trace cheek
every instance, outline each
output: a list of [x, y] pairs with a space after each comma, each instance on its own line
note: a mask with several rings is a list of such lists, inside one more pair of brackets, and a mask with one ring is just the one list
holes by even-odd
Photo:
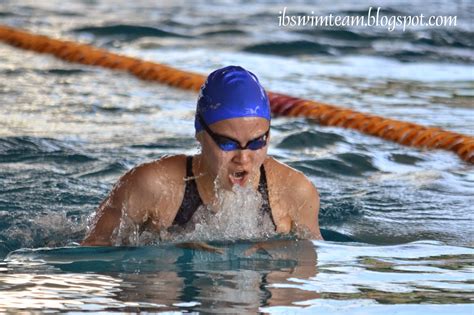
[[227, 154], [218, 148], [217, 146], [205, 141], [202, 147], [202, 155], [206, 163], [207, 171], [214, 177], [218, 175], [226, 166], [230, 162], [229, 154]]
[[252, 160], [251, 164], [252, 172], [256, 172], [261, 166], [265, 160], [267, 156], [267, 149], [266, 148], [252, 152]]
[[262, 149], [257, 151], [256, 154], [256, 159], [255, 157], [256, 164], [260, 164], [259, 165], [263, 164], [264, 161], [267, 156], [267, 147], [266, 147]]

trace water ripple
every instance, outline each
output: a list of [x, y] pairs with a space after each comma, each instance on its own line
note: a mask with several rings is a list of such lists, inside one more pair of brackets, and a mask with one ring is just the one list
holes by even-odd
[[75, 149], [69, 144], [55, 139], [47, 138], [38, 138], [27, 136], [21, 136], [17, 137], [6, 137], [0, 138], [0, 163], [34, 162], [46, 161], [60, 163], [81, 163], [93, 161], [96, 159], [92, 157], [75, 151]]
[[134, 40], [143, 37], [177, 37], [186, 38], [190, 36], [183, 35], [173, 32], [169, 32], [155, 27], [151, 27], [139, 25], [117, 24], [119, 25], [92, 26], [83, 27], [72, 29], [73, 32], [82, 33], [80, 32], [93, 34], [93, 35], [98, 37], [105, 36], [109, 36], [120, 37], [127, 40]]

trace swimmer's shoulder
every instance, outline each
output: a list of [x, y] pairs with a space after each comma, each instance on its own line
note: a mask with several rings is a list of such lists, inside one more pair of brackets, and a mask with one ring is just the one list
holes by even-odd
[[302, 200], [310, 200], [314, 202], [316, 198], [319, 203], [319, 194], [316, 188], [309, 178], [305, 176], [302, 172], [295, 169], [279, 161], [272, 157], [268, 157], [264, 163], [265, 171], [267, 175], [267, 184], [270, 194], [278, 194], [279, 198], [283, 198], [289, 204], [297, 204]]
[[185, 156], [167, 156], [158, 160], [141, 164], [136, 166], [124, 174], [117, 182], [111, 192], [100, 205], [93, 220], [91, 229], [82, 244], [87, 245], [94, 245], [111, 246], [113, 233], [120, 224], [123, 215], [136, 224], [149, 223], [158, 230], [171, 224], [176, 211], [180, 204], [184, 193]]
[[120, 180], [121, 182], [138, 187], [146, 188], [146, 187], [150, 188], [162, 186], [169, 186], [169, 184], [184, 183], [183, 179], [186, 172], [185, 166], [186, 160], [186, 155], [173, 155], [169, 156], [167, 155], [156, 160], [140, 164], [134, 167], [124, 174]]
[[146, 162], [136, 166], [127, 172], [119, 181], [118, 185], [125, 185], [131, 209], [139, 209], [146, 212], [146, 216], [160, 221], [164, 224], [168, 222], [180, 205], [184, 194], [184, 178], [186, 174], [186, 155], [172, 155], [170, 156], [164, 156], [157, 160]]
[[[274, 158], [269, 156], [264, 162], [265, 171], [269, 180], [273, 183], [278, 183], [279, 185], [288, 186], [298, 185], [304, 188], [309, 185], [313, 185], [311, 181], [300, 171], [297, 170], [282, 162], [281, 162]], [[290, 187], [293, 189], [296, 187]]]
[[[304, 234], [304, 238], [317, 239], [322, 239], [319, 228], [318, 217], [320, 205], [319, 193], [309, 178], [308, 178], [301, 172], [269, 156], [264, 163], [266, 174], [267, 172], [267, 183], [270, 202], [276, 223], [281, 222], [285, 222], [285, 217], [291, 219], [291, 225]], [[279, 229], [282, 230], [287, 230], [287, 226]], [[273, 209], [273, 205], [276, 205], [277, 209]]]

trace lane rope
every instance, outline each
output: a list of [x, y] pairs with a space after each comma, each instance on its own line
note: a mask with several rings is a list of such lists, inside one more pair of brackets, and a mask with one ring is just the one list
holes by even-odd
[[[329, 104], [299, 98], [268, 91], [271, 109], [274, 115], [307, 117], [324, 126], [333, 126], [354, 129], [367, 134], [409, 146], [421, 148], [442, 149], [452, 151], [459, 155], [464, 161], [474, 163], [474, 137], [433, 127], [429, 127], [370, 114], [363, 113]], [[126, 71], [143, 80], [155, 81], [178, 88], [198, 91], [205, 80], [205, 76], [196, 73], [180, 70], [166, 65], [117, 54], [85, 44], [55, 39], [6, 26], [0, 24], [0, 40], [15, 47], [42, 53], [53, 55], [63, 60], [82, 64]]]

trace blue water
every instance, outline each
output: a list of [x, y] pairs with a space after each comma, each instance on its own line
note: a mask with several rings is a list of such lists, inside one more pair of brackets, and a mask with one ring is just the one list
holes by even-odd
[[344, 245], [335, 243], [302, 241], [286, 241], [282, 243], [268, 242], [274, 248], [247, 255], [246, 251], [253, 244], [244, 242], [229, 244], [213, 244], [226, 249], [223, 255], [180, 248], [174, 246], [146, 247], [31, 249], [20, 250], [10, 254], [4, 263], [0, 263], [2, 293], [0, 303], [8, 310], [28, 308], [35, 309], [44, 307], [57, 310], [120, 311], [169, 311], [173, 310], [224, 313], [254, 313], [258, 311], [274, 313], [307, 313], [352, 314], [356, 311], [367, 314], [386, 312], [445, 314], [453, 312], [466, 313], [472, 312], [473, 284], [467, 281], [473, 262], [473, 249], [449, 246], [434, 242], [421, 242], [392, 246], [372, 246], [360, 244]]
[[[139, 80], [124, 73], [73, 64], [0, 44], [0, 260], [0, 312], [27, 310], [76, 311], [157, 311], [255, 313], [330, 313], [473, 314], [473, 244], [474, 167], [450, 152], [406, 147], [349, 130], [317, 125], [306, 119], [277, 117], [272, 121], [270, 154], [305, 173], [321, 191], [320, 227], [358, 241], [354, 243], [297, 241], [267, 242], [268, 248], [249, 255], [246, 251], [253, 242], [215, 243], [224, 250], [222, 254], [168, 245], [150, 247], [78, 248], [87, 228], [87, 220], [121, 174], [138, 164], [169, 154], [198, 152], [193, 130], [193, 112], [197, 94]], [[278, 2], [173, 3], [89, 1], [68, 2], [8, 1], [0, 2], [0, 23], [52, 36], [90, 43], [110, 50], [205, 74], [220, 66], [239, 63], [255, 72], [268, 90], [330, 103], [361, 111], [442, 128], [474, 136], [473, 5], [467, 1], [385, 1], [379, 5], [386, 11], [400, 15], [415, 14], [458, 15], [457, 28], [411, 28], [404, 32], [372, 28], [286, 29], [278, 26], [278, 12], [284, 5], [293, 13], [364, 14], [373, 3], [329, 1], [282, 4]]]

